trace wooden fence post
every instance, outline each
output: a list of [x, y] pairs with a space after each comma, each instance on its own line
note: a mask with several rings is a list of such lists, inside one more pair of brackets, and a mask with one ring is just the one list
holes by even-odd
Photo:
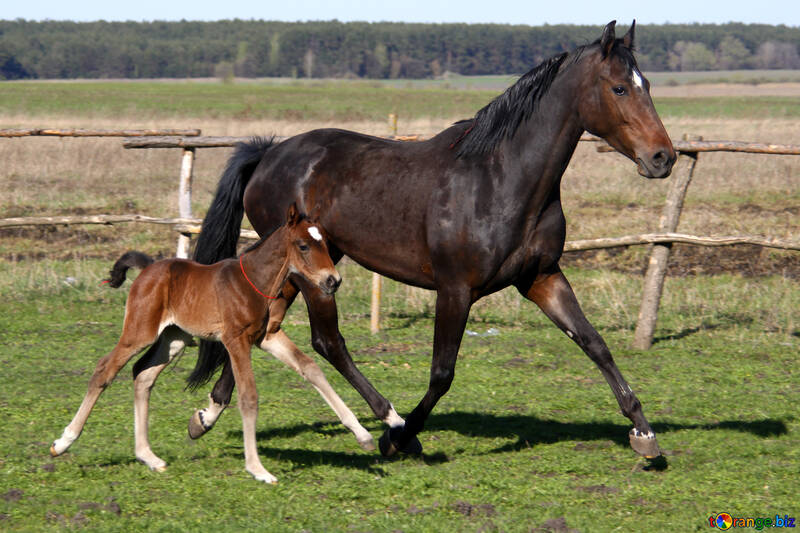
[[[192, 218], [191, 195], [193, 168], [195, 153], [195, 148], [187, 148], [183, 150], [180, 177], [178, 205], [180, 218]], [[186, 233], [181, 233], [178, 238], [176, 257], [181, 258], [188, 258], [190, 242], [190, 234]]]
[[[382, 284], [381, 276], [377, 273], [373, 273], [372, 278], [371, 304], [370, 319], [370, 328], [372, 334], [377, 334], [380, 329], [380, 311]], [[397, 137], [397, 114], [391, 112], [388, 116], [388, 124], [391, 137]]]
[[[647, 350], [652, 346], [658, 311], [665, 278], [669, 253], [672, 243], [653, 244], [653, 246], [643, 286], [642, 300], [633, 341], [633, 348]], [[690, 183], [697, 160], [697, 153], [680, 152], [659, 225], [659, 232], [667, 232], [671, 233], [676, 231], [687, 190]], [[689, 141], [689, 137], [684, 134], [684, 140]], [[702, 138], [696, 138], [691, 140], [702, 140]]]

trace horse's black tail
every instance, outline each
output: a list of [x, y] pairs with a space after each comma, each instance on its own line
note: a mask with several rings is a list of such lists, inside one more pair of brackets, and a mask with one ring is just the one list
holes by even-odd
[[[220, 180], [215, 197], [204, 219], [199, 237], [196, 244], [193, 259], [199, 263], [210, 264], [235, 255], [244, 213], [243, 198], [245, 188], [258, 164], [275, 141], [271, 138], [254, 137], [250, 142], [238, 143]], [[187, 379], [187, 388], [194, 390], [208, 382], [218, 368], [227, 361], [229, 356], [220, 342], [200, 340], [198, 359], [194, 369]]]
[[126, 279], [126, 273], [129, 268], [136, 268], [143, 269], [154, 262], [153, 258], [141, 252], [135, 251], [128, 251], [119, 258], [115, 263], [109, 273], [110, 277], [106, 280], [111, 287], [116, 288], [120, 287]]

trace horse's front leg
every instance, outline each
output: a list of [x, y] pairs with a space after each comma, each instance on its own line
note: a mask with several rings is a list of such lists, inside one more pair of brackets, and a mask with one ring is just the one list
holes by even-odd
[[[428, 390], [422, 400], [408, 416], [404, 426], [393, 427], [386, 431], [379, 441], [380, 452], [385, 456], [391, 456], [399, 450], [408, 450], [414, 443], [418, 443], [416, 435], [423, 429], [425, 421], [438, 401], [449, 389], [453, 380], [456, 360], [472, 301], [469, 289], [459, 289], [439, 290], [437, 294], [432, 363]], [[421, 452], [421, 444], [416, 451]]]
[[609, 350], [603, 339], [586, 319], [568, 282], [561, 270], [557, 268], [551, 273], [538, 275], [532, 282], [519, 284], [518, 288], [524, 296], [532, 301], [594, 361], [610, 386], [617, 400], [623, 414], [633, 422], [634, 426], [629, 435], [631, 446], [639, 454], [649, 458], [659, 457], [660, 452], [655, 435], [644, 415], [639, 401], [617, 367]]
[[[359, 393], [366, 401], [376, 416], [391, 427], [402, 427], [405, 422], [397, 413], [389, 401], [379, 393], [355, 365], [348, 351], [343, 338], [338, 328], [338, 316], [335, 298], [322, 292], [316, 285], [305, 282], [302, 278], [298, 277], [296, 281], [301, 287], [307, 304], [312, 333], [312, 345], [316, 351], [335, 367]], [[416, 442], [411, 444], [414, 449], [420, 445]]]

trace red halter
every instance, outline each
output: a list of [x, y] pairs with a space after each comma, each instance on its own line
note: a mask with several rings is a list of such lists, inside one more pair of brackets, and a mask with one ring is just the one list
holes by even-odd
[[246, 273], [242, 261], [242, 256], [240, 256], [239, 262], [242, 273], [247, 281], [256, 292], [263, 297], [269, 299], [277, 299], [277, 296], [269, 296], [261, 292], [253, 283], [249, 278]]

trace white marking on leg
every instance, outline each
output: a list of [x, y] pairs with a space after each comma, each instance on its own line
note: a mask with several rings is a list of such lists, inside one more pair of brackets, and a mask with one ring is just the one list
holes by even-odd
[[403, 427], [405, 424], [405, 420], [401, 417], [397, 413], [392, 405], [390, 403], [390, 410], [387, 416], [383, 420], [386, 424], [393, 428], [396, 427]]
[[215, 402], [209, 393], [209, 406], [199, 411], [201, 423], [206, 430], [210, 430], [214, 425], [222, 413], [226, 408], [228, 404], [221, 404]]
[[60, 455], [66, 451], [71, 445], [79, 436], [79, 434], [75, 434], [68, 426], [64, 430], [61, 437], [55, 440], [51, 448], [51, 454], [54, 456]]
[[632, 71], [632, 79], [635, 86], [640, 89], [643, 89], [643, 81], [641, 76], [637, 69], [634, 68]]
[[311, 226], [307, 229], [309, 234], [314, 240], [318, 241], [322, 241], [322, 236], [320, 230], [315, 226]]

